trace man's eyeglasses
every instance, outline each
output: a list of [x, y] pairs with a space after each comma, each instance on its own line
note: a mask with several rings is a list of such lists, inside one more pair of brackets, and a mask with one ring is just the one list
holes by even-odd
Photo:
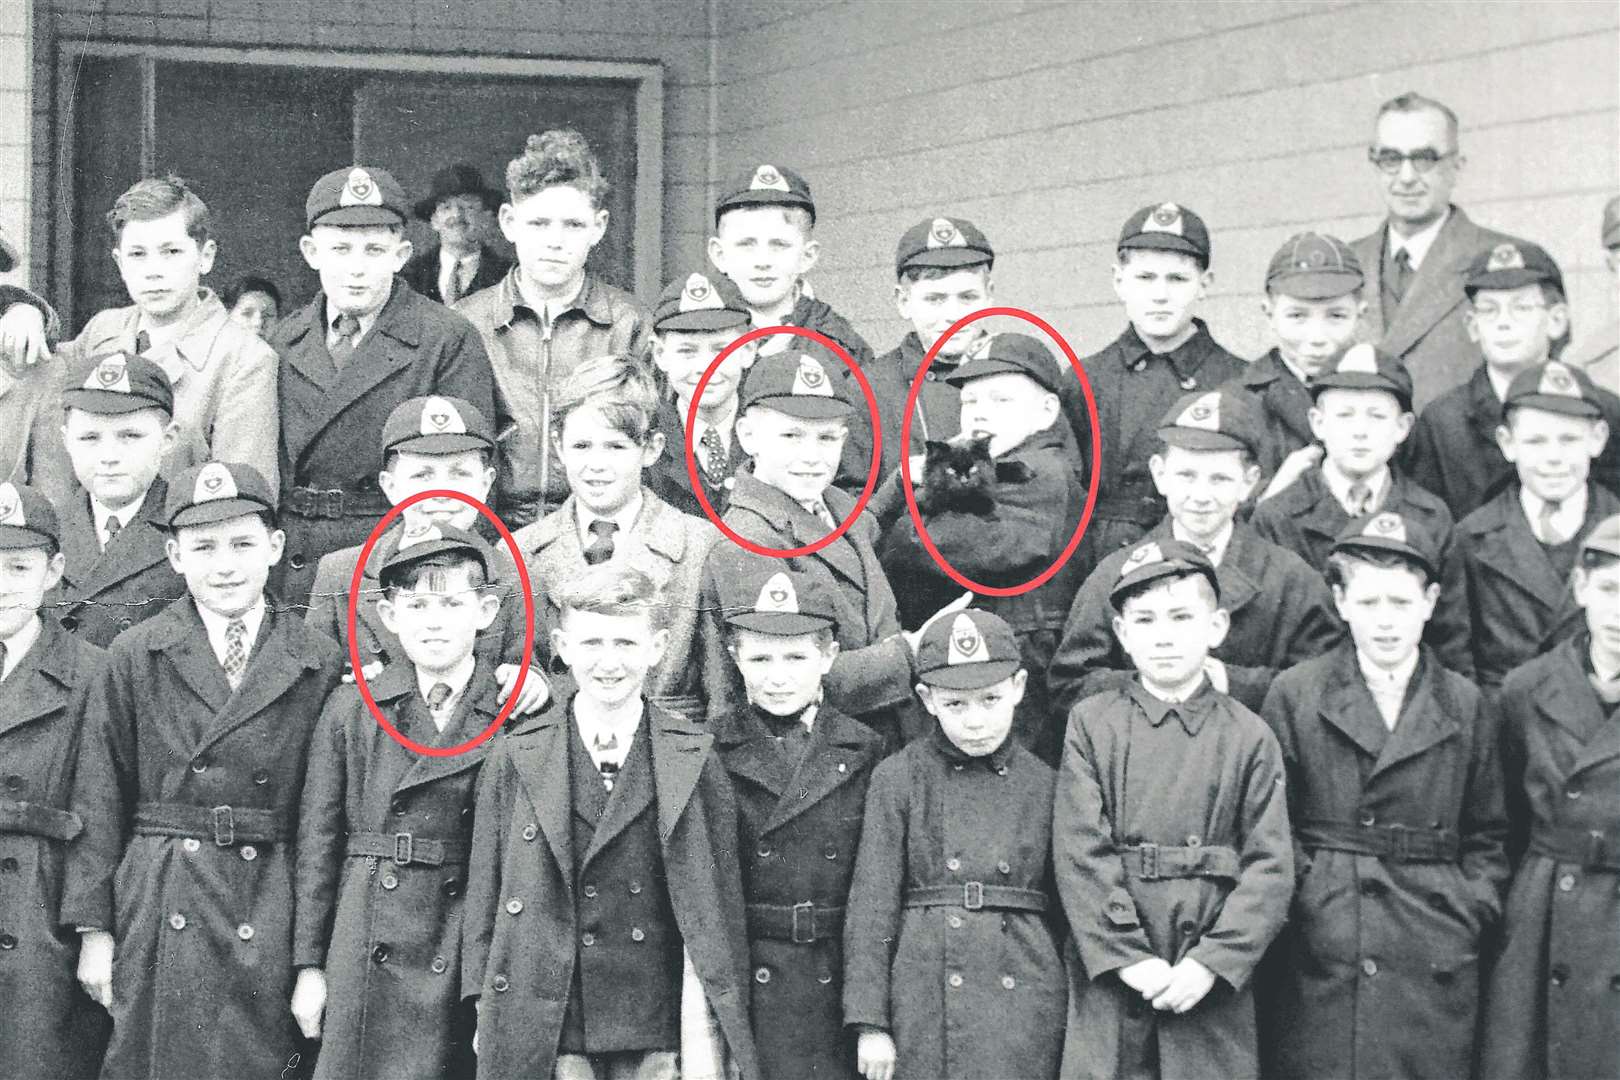
[[1433, 148], [1424, 147], [1407, 154], [1390, 148], [1371, 147], [1368, 151], [1368, 160], [1384, 173], [1395, 174], [1401, 170], [1403, 163], [1410, 162], [1416, 172], [1422, 175], [1431, 172], [1440, 162], [1456, 155], [1455, 150], [1442, 153]]

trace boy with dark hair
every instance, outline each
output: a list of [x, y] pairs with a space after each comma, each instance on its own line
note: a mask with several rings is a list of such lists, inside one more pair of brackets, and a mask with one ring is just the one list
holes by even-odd
[[1093, 1077], [1223, 1078], [1258, 1075], [1258, 1054], [1252, 974], [1285, 919], [1294, 874], [1282, 758], [1275, 738], [1256, 714], [1212, 686], [1204, 663], [1229, 626], [1215, 568], [1196, 548], [1181, 541], [1150, 540], [1130, 550], [1109, 588], [1113, 631], [1137, 668], [1132, 681], [1083, 700], [1070, 715], [1052, 822], [1057, 886], [1076, 946], [1063, 1075]]
[[781, 568], [776, 560], [755, 558], [744, 573], [727, 582], [727, 650], [740, 673], [747, 693], [747, 707], [715, 721], [716, 742], [738, 800], [739, 843], [753, 980], [751, 1017], [762, 1070], [774, 1080], [829, 1080], [854, 1077], [855, 1054], [843, 1022], [843, 925], [868, 783], [883, 748], [879, 736], [825, 703], [822, 682], [838, 653], [827, 597], [804, 577]]
[[1510, 830], [1509, 849], [1518, 866], [1506, 904], [1502, 954], [1496, 961], [1483, 1016], [1479, 1071], [1491, 1080], [1517, 1080], [1524, 1077], [1574, 1078], [1620, 1075], [1620, 1022], [1612, 1003], [1620, 970], [1620, 866], [1620, 560], [1620, 516], [1610, 516], [1587, 534], [1573, 576], [1573, 594], [1584, 612], [1586, 631], [1510, 672], [1500, 689], [1501, 742]]
[[918, 645], [918, 698], [937, 726], [876, 767], [870, 783], [845, 922], [844, 1019], [858, 1031], [857, 1068], [866, 1079], [1021, 1076], [1038, 1079], [1058, 1076], [1066, 995], [1062, 920], [1051, 892], [1053, 771], [1011, 737], [1013, 714], [1027, 679], [1011, 627], [992, 614], [968, 608], [937, 620], [925, 630]]
[[[1081, 561], [1086, 571], [1110, 554], [1140, 538], [1163, 518], [1167, 504], [1153, 483], [1149, 462], [1159, 449], [1153, 422], [1189, 391], [1213, 390], [1245, 371], [1246, 363], [1217, 344], [1193, 310], [1212, 283], [1210, 235], [1204, 221], [1188, 208], [1169, 202], [1142, 208], [1126, 220], [1119, 237], [1113, 283], [1130, 323], [1118, 339], [1101, 351], [1081, 360], [1090, 379], [1101, 427], [1101, 467], [1096, 507]], [[1082, 447], [1090, 448], [1090, 418], [1081, 413], [1072, 417]]]
[[69, 806], [87, 688], [101, 673], [106, 659], [100, 649], [72, 637], [40, 613], [46, 596], [60, 577], [64, 563], [57, 517], [45, 496], [25, 486], [0, 481], [0, 757], [8, 774], [0, 805], [0, 872], [10, 879], [0, 891], [0, 947], [7, 952], [0, 966], [0, 1014], [4, 1015], [8, 1034], [0, 1043], [0, 1075], [55, 1080], [76, 1080], [97, 1073], [108, 1027], [106, 1013], [78, 989], [71, 950], [64, 947], [56, 915], [63, 888], [63, 861], [84, 826]]
[[556, 423], [553, 400], [558, 384], [583, 360], [602, 355], [643, 355], [650, 317], [638, 300], [587, 269], [588, 257], [609, 227], [608, 182], [585, 138], [566, 127], [528, 136], [523, 151], [507, 164], [507, 199], [498, 212], [499, 227], [515, 248], [516, 264], [499, 283], [465, 298], [455, 309], [475, 325], [493, 366], [502, 408], [498, 422], [502, 453], [498, 483], [503, 518], [514, 528], [535, 522], [559, 505], [568, 493], [567, 481], [554, 459]]
[[[1309, 565], [1325, 573], [1330, 549], [1349, 524], [1385, 510], [1417, 522], [1435, 543], [1441, 576], [1453, 554], [1453, 519], [1440, 498], [1401, 474], [1394, 463], [1400, 445], [1412, 428], [1412, 379], [1402, 363], [1370, 344], [1360, 342], [1314, 376], [1309, 391], [1313, 404], [1309, 414], [1311, 428], [1325, 454], [1319, 466], [1307, 469], [1287, 487], [1262, 499], [1250, 520], [1259, 535], [1300, 555]], [[1425, 640], [1448, 668], [1470, 677], [1474, 674], [1467, 591], [1457, 588], [1441, 598], [1425, 630]]]
[[623, 1077], [670, 1080], [680, 1075], [729, 1075], [725, 1059], [745, 1078], [760, 1077], [748, 1021], [749, 961], [739, 866], [735, 804], [711, 735], [644, 699], [644, 680], [667, 646], [655, 586], [641, 571], [609, 562], [573, 581], [559, 598], [561, 614], [552, 645], [568, 666], [578, 692], [501, 739], [486, 759], [477, 794], [463, 938], [462, 994], [477, 1001], [479, 1077]]
[[1567, 585], [1584, 538], [1599, 522], [1620, 511], [1620, 497], [1588, 478], [1610, 435], [1599, 393], [1582, 371], [1555, 361], [1523, 370], [1507, 388], [1497, 439], [1502, 455], [1513, 465], [1518, 479], [1457, 525], [1457, 556], [1447, 564], [1445, 588], [1466, 591], [1471, 614], [1474, 669], [1482, 689], [1495, 690], [1507, 672], [1580, 630], [1581, 616]]
[[[817, 213], [808, 182], [796, 171], [760, 163], [730, 177], [715, 204], [715, 234], [708, 239], [708, 256], [713, 265], [736, 285], [749, 307], [754, 327], [791, 325], [817, 331], [844, 347], [856, 365], [863, 367], [873, 359], [870, 347], [853, 326], [826, 303], [809, 296], [803, 280], [819, 259], [820, 245], [813, 235]], [[762, 340], [760, 351], [767, 354], [804, 347], [806, 341], [777, 334]]]
[[[663, 378], [665, 392], [660, 397], [656, 428], [663, 439], [663, 453], [647, 471], [647, 484], [660, 498], [685, 514], [705, 516], [692, 485], [685, 456], [686, 427], [699, 380], [716, 357], [747, 329], [750, 315], [742, 296], [728, 278], [695, 272], [670, 280], [653, 313], [652, 362]], [[691, 440], [703, 492], [716, 515], [724, 515], [738, 474], [747, 463], [747, 454], [736, 435], [739, 387], [760, 346], [756, 340], [736, 349], [706, 383]]]
[[[1207, 667], [1214, 688], [1257, 710], [1276, 672], [1323, 652], [1342, 637], [1342, 627], [1332, 612], [1331, 597], [1320, 574], [1295, 553], [1265, 540], [1251, 525], [1236, 519], [1237, 509], [1260, 481], [1255, 457], [1259, 428], [1253, 395], [1229, 389], [1184, 395], [1164, 416], [1157, 430], [1161, 450], [1149, 460], [1153, 481], [1168, 503], [1168, 513], [1146, 538], [1191, 543], [1214, 565], [1230, 630], [1211, 644]], [[1054, 701], [1064, 716], [1080, 701], [1107, 688], [1129, 683], [1133, 661], [1112, 630], [1113, 609], [1108, 597], [1130, 553], [1122, 549], [1106, 557], [1086, 579], [1076, 595], [1050, 669], [1049, 681]]]
[[284, 546], [269, 485], [248, 465], [210, 462], [181, 474], [169, 490], [165, 512], [167, 555], [190, 595], [114, 641], [105, 674], [92, 684], [71, 804], [85, 831], [69, 853], [60, 922], [80, 931], [79, 982], [114, 1018], [103, 1075], [123, 1077], [278, 1075], [301, 1044], [288, 1003], [293, 986], [293, 843], [309, 745], [322, 707], [342, 672], [336, 645], [296, 616], [268, 605], [264, 585]]
[[[356, 688], [342, 687], [326, 703], [313, 744], [300, 807], [293, 963], [299, 968], [290, 1007], [305, 1036], [322, 1040], [315, 1078], [437, 1078], [471, 1072], [473, 1017], [460, 996], [461, 898], [472, 827], [469, 811], [489, 741], [450, 757], [424, 758], [386, 733]], [[403, 653], [369, 684], [378, 708], [401, 735], [427, 747], [457, 747], [483, 734], [500, 711], [494, 671], [475, 654], [476, 637], [494, 622], [502, 599], [485, 587], [494, 565], [488, 546], [472, 534], [447, 523], [422, 522], [388, 539], [378, 575], [386, 596], [377, 604], [380, 616], [400, 640]]]
[[431, 395], [462, 398], [487, 417], [497, 417], [493, 372], [477, 333], [467, 320], [415, 292], [397, 275], [412, 251], [403, 233], [408, 211], [404, 192], [392, 176], [381, 170], [358, 165], [328, 173], [315, 183], [306, 202], [307, 233], [299, 242], [305, 261], [321, 275], [322, 290], [305, 308], [280, 322], [270, 342], [281, 356], [281, 511], [287, 534], [287, 557], [275, 581], [280, 602], [300, 610], [308, 601], [318, 564], [323, 555], [362, 542], [389, 505], [378, 486], [374, 454], [389, 415], [404, 400]]
[[1290, 1078], [1468, 1075], [1472, 1068], [1482, 949], [1500, 912], [1499, 892], [1508, 872], [1495, 714], [1474, 684], [1443, 667], [1420, 640], [1439, 593], [1435, 547], [1418, 524], [1389, 511], [1350, 524], [1329, 557], [1334, 599], [1353, 640], [1281, 674], [1269, 691], [1262, 712], [1281, 742], [1300, 876], [1287, 931], [1278, 948], [1268, 1010], [1267, 1075]]

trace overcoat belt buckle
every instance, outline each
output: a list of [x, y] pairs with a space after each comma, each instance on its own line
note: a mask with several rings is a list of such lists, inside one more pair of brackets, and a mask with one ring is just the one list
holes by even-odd
[[969, 881], [964, 884], [963, 891], [963, 906], [966, 910], [973, 911], [983, 910], [984, 904], [984, 884], [979, 881]]
[[1145, 880], [1155, 880], [1159, 878], [1159, 848], [1157, 844], [1149, 843], [1143, 843], [1137, 850], [1140, 868], [1140, 877]]
[[235, 843], [234, 830], [234, 818], [232, 807], [228, 805], [222, 805], [212, 808], [212, 818], [215, 844], [220, 847], [230, 847]]
[[815, 912], [813, 903], [809, 901], [794, 904], [791, 910], [791, 941], [796, 944], [812, 944], [816, 939]]
[[1388, 835], [1390, 839], [1391, 854], [1396, 861], [1412, 861], [1415, 854], [1413, 841], [1416, 833], [1411, 827], [1401, 824], [1395, 824], [1388, 827]]
[[413, 835], [408, 832], [400, 832], [395, 834], [393, 860], [397, 865], [402, 867], [410, 865], [413, 860]]

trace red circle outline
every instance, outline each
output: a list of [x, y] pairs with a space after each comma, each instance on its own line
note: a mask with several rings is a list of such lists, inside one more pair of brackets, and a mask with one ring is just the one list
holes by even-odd
[[[409, 496], [386, 511], [362, 546], [350, 583], [347, 607], [348, 654], [354, 674], [354, 683], [365, 705], [386, 733], [404, 748], [429, 757], [453, 757], [470, 751], [493, 737], [515, 708], [534, 656], [535, 614], [531, 584], [526, 564], [511, 532], [486, 504], [466, 494], [446, 489], [431, 489]], [[517, 679], [510, 694], [493, 721], [482, 733], [452, 747], [432, 747], [417, 742], [401, 734], [382, 713], [371, 693], [359, 655], [357, 628], [357, 608], [363, 574], [373, 549], [394, 519], [410, 506], [429, 499], [447, 497], [471, 505], [493, 524], [513, 557], [522, 591], [525, 614], [524, 648]]]
[[[875, 396], [865, 376], [848, 351], [826, 335], [806, 328], [782, 325], [754, 329], [734, 340], [722, 350], [704, 371], [694, 391], [686, 419], [683, 440], [687, 469], [694, 494], [708, 519], [737, 546], [758, 555], [777, 558], [788, 558], [814, 554], [843, 536], [865, 509], [875, 489], [881, 467], [882, 433], [878, 407]], [[709, 501], [699, 477], [693, 442], [693, 433], [698, 410], [705, 388], [718, 367], [738, 348], [755, 340], [778, 333], [784, 333], [808, 338], [833, 352], [850, 369], [866, 398], [873, 434], [872, 462], [867, 482], [851, 511], [831, 532], [814, 542], [794, 548], [771, 548], [749, 541], [723, 522]]]
[[[951, 325], [927, 352], [911, 384], [899, 436], [902, 447], [910, 447], [910, 432], [918, 398], [927, 372], [947, 339], [975, 321], [993, 316], [1007, 316], [1023, 320], [1039, 328], [1058, 344], [1078, 378], [1086, 405], [1091, 431], [1091, 463], [1087, 497], [1077, 527], [1063, 550], [1048, 568], [1029, 581], [1015, 586], [995, 587], [975, 582], [960, 573], [943, 558], [923, 524], [912, 481], [909, 452], [900, 454], [902, 484], [910, 516], [925, 549], [936, 564], [955, 582], [974, 594], [998, 597], [1014, 597], [1030, 591], [1049, 581], [1075, 553], [1085, 532], [1089, 527], [1096, 503], [1101, 461], [1100, 424], [1094, 393], [1078, 356], [1064, 338], [1047, 322], [1029, 311], [1012, 307], [990, 307], [971, 313]], [[1060, 412], [1059, 422], [1067, 422]]]

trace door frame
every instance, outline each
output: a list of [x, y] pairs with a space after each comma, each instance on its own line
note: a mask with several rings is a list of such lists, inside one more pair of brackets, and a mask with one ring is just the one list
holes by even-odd
[[663, 169], [664, 155], [662, 66], [655, 62], [544, 59], [483, 54], [446, 54], [289, 48], [170, 45], [64, 38], [57, 42], [55, 156], [51, 278], [55, 296], [66, 299], [64, 316], [71, 320], [76, 302], [72, 292], [71, 241], [79, 209], [73, 205], [73, 152], [76, 115], [74, 96], [77, 57], [133, 57], [141, 61], [141, 161], [143, 177], [152, 175], [155, 157], [156, 64], [168, 61], [286, 67], [319, 67], [408, 74], [501, 75], [629, 82], [635, 86], [635, 212], [632, 224], [635, 290], [641, 296], [656, 296], [662, 282]]

